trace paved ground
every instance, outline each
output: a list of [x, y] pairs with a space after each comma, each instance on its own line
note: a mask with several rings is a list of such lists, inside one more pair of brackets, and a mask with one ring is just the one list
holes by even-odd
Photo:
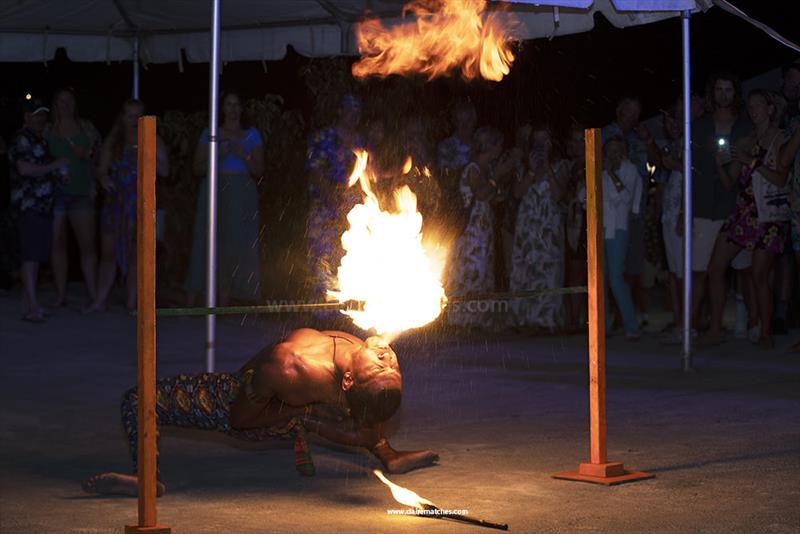
[[[395, 344], [405, 376], [404, 404], [392, 440], [400, 448], [433, 447], [441, 453], [440, 466], [392, 478], [446, 508], [466, 508], [475, 516], [510, 524], [511, 532], [623, 532], [800, 533], [800, 358], [783, 353], [786, 346], [800, 336], [800, 330], [780, 339], [778, 349], [769, 353], [733, 341], [697, 356], [695, 374], [682, 374], [678, 349], [647, 339], [635, 344], [611, 338], [608, 349], [609, 458], [658, 475], [654, 480], [610, 488], [550, 479], [550, 474], [575, 467], [587, 454], [586, 338], [582, 336], [541, 338], [501, 337], [461, 339], [442, 331], [410, 336]], [[134, 498], [95, 498], [81, 494], [80, 479], [101, 469], [128, 470], [127, 454], [117, 414], [121, 392], [135, 381], [135, 321], [120, 311], [86, 317], [71, 309], [60, 312], [45, 326], [18, 321], [15, 298], [0, 296], [0, 359], [3, 381], [0, 398], [0, 533], [116, 533], [137, 517]], [[182, 534], [226, 533], [481, 532], [480, 528], [431, 519], [387, 516], [386, 509], [395, 507], [388, 491], [368, 471], [378, 464], [364, 453], [312, 445], [318, 473], [312, 480], [296, 476], [288, 444], [243, 445], [220, 435], [168, 430], [162, 440], [162, 467], [169, 493], [159, 501], [159, 518]], [[203, 320], [183, 318], [158, 321], [158, 375], [203, 370]], [[291, 325], [250, 320], [224, 320], [219, 328], [219, 368], [232, 369]]]

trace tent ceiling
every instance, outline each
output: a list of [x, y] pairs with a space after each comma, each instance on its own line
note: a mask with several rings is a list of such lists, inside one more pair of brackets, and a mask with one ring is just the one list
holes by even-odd
[[[64, 48], [73, 61], [105, 61], [130, 60], [133, 48], [133, 36], [140, 35], [140, 55], [145, 62], [162, 63], [180, 61], [183, 50], [190, 62], [209, 61], [209, 40], [210, 2], [198, 0], [14, 0], [0, 4], [0, 61], [46, 61], [53, 58], [58, 48]], [[226, 0], [221, 5], [222, 32], [221, 56], [224, 61], [281, 59], [285, 54], [287, 45], [292, 45], [299, 53], [310, 56], [355, 55], [353, 25], [368, 11], [384, 19], [387, 25], [399, 22], [404, 0]], [[674, 10], [696, 5], [694, 0], [515, 0], [502, 3], [508, 12], [521, 22], [517, 37], [524, 39], [559, 36], [588, 31], [594, 27], [593, 15], [599, 11], [617, 28], [653, 22], [677, 15]]]

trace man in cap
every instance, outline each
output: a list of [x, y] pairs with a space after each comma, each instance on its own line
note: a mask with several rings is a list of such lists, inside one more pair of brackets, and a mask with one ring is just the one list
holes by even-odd
[[12, 177], [11, 198], [12, 205], [19, 213], [18, 220], [21, 262], [21, 274], [24, 290], [25, 307], [22, 319], [29, 322], [40, 323], [45, 321], [45, 310], [39, 303], [37, 296], [37, 285], [39, 264], [49, 261], [54, 187], [60, 176], [60, 171], [67, 163], [65, 159], [54, 159], [49, 150], [45, 135], [49, 110], [39, 99], [27, 99], [24, 104], [23, 125], [9, 151]]

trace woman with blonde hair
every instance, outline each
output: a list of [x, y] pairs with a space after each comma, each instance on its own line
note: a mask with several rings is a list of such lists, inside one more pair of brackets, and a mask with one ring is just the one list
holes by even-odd
[[94, 169], [100, 146], [100, 135], [92, 124], [79, 116], [75, 94], [72, 89], [62, 88], [55, 93], [52, 103], [53, 124], [48, 137], [48, 144], [53, 157], [68, 159], [67, 174], [56, 191], [54, 209], [52, 251], [52, 266], [57, 292], [56, 308], [65, 305], [69, 267], [68, 262], [68, 226], [72, 227], [77, 239], [83, 276], [91, 300], [95, 300], [97, 257], [95, 219], [95, 182]]

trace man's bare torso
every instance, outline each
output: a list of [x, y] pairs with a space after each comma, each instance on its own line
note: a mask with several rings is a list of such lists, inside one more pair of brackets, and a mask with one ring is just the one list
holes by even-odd
[[[335, 353], [363, 347], [364, 342], [351, 334], [338, 331], [319, 331], [307, 328], [292, 331], [283, 341], [272, 347], [265, 348], [252, 358], [241, 368], [242, 372], [252, 371], [252, 396], [271, 404], [274, 399], [287, 406], [285, 413], [289, 416], [294, 412], [290, 409], [321, 403], [338, 404], [339, 380], [334, 362]], [[235, 426], [247, 427], [258, 426], [266, 422], [264, 416], [258, 413], [242, 388], [231, 409], [231, 419]]]

